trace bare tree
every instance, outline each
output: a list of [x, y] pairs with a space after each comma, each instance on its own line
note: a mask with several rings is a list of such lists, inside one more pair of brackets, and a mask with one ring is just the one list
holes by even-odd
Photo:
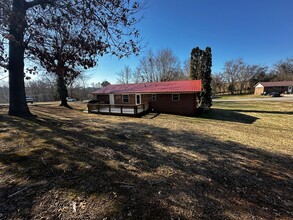
[[219, 93], [224, 92], [224, 86], [225, 84], [223, 80], [223, 76], [222, 73], [214, 73], [213, 75], [212, 73], [212, 78], [211, 85], [213, 93], [215, 94]]
[[266, 74], [268, 70], [268, 67], [264, 65], [248, 65], [248, 70], [250, 73], [250, 78], [248, 80], [246, 79], [246, 86], [249, 86], [246, 88], [249, 92], [253, 92], [254, 90], [254, 86], [257, 82], [264, 81], [268, 81], [269, 79], [267, 74]]
[[184, 76], [183, 77], [187, 79], [189, 78], [190, 74], [190, 59], [191, 58], [187, 59], [183, 62], [183, 69], [182, 69]]
[[228, 88], [232, 95], [235, 91], [237, 88], [241, 94], [244, 91], [251, 91], [252, 86], [262, 78], [263, 80], [265, 76], [265, 72], [267, 71], [268, 67], [263, 65], [251, 65], [244, 62], [242, 58], [237, 58], [239, 59], [236, 59], [225, 62], [224, 72], [223, 73], [223, 77], [224, 81], [228, 83], [229, 87]]
[[[34, 49], [30, 48], [29, 52], [27, 49], [32, 46], [31, 42], [38, 41], [41, 45], [42, 41], [46, 43], [46, 38], [39, 37], [41, 33], [40, 27], [46, 27], [49, 29], [60, 21], [67, 21], [67, 26], [65, 29], [71, 34], [70, 30], [76, 30], [74, 24], [78, 23], [86, 28], [82, 29], [80, 33], [91, 33], [87, 36], [95, 38], [97, 45], [104, 45], [98, 52], [99, 55], [110, 53], [120, 58], [132, 54], [137, 54], [140, 49], [138, 45], [140, 40], [138, 39], [139, 33], [135, 26], [139, 20], [136, 17], [143, 5], [134, 0], [104, 1], [89, 0], [85, 1], [66, 0], [62, 1], [52, 0], [1, 0], [0, 21], [0, 66], [9, 70], [9, 80], [10, 98], [9, 115], [22, 116], [31, 114], [29, 110], [25, 99], [24, 76], [24, 56], [26, 52], [31, 53]], [[9, 41], [9, 59], [6, 58], [5, 52], [8, 46], [5, 41]], [[36, 50], [34, 56], [40, 58]], [[72, 65], [64, 67], [74, 69]], [[61, 45], [56, 43], [56, 48]], [[91, 50], [91, 46], [85, 50]], [[79, 53], [73, 53], [78, 57]], [[56, 15], [60, 15], [59, 19]], [[79, 45], [73, 43], [71, 45]], [[38, 49], [38, 47], [33, 48]], [[91, 65], [86, 66], [91, 67]]]
[[91, 75], [88, 75], [84, 73], [86, 72], [81, 72], [77, 77], [72, 79], [69, 83], [69, 96], [76, 99], [83, 101], [83, 100], [88, 98], [88, 93], [87, 89], [89, 86], [89, 81], [91, 77]]
[[135, 81], [140, 82], [154, 82], [155, 80], [155, 61], [156, 59], [154, 54], [152, 50], [150, 49], [147, 53], [147, 55], [143, 56], [140, 60], [140, 62], [137, 70], [136, 71], [136, 77]]
[[293, 80], [293, 58], [288, 58], [288, 59], [280, 61], [276, 64], [275, 64], [273, 68], [272, 73], [275, 77], [274, 76], [274, 80], [279, 81], [289, 81]]
[[183, 74], [180, 65], [180, 61], [178, 57], [176, 57], [171, 49], [162, 49], [157, 53], [156, 60], [156, 68], [155, 81], [168, 81], [181, 79], [183, 78]]
[[117, 83], [124, 84], [129, 84], [131, 82], [132, 76], [132, 72], [131, 68], [127, 65], [126, 66], [125, 64], [124, 69], [117, 73], [118, 77], [117, 81], [119, 82]]
[[57, 100], [58, 97], [57, 92], [56, 77], [53, 75], [43, 72], [39, 74], [38, 78], [34, 79], [26, 80], [25, 83], [25, 87], [26, 93], [28, 96], [32, 96], [35, 101], [53, 101]]
[[53, 101], [54, 99], [54, 90], [52, 93], [51, 86], [51, 85], [41, 79], [37, 79], [35, 80], [29, 80], [29, 81], [25, 83], [26, 94], [29, 96], [33, 97], [34, 101]]
[[246, 71], [247, 67], [242, 58], [240, 58], [231, 60], [225, 62], [224, 67], [223, 77], [225, 81], [229, 84], [228, 90], [232, 93], [230, 94], [234, 94], [236, 89], [236, 83], [239, 82], [240, 79], [242, 74]]
[[46, 73], [42, 73], [40, 76], [40, 80], [41, 80], [46, 83], [50, 90], [50, 92], [53, 96], [53, 100], [55, 101], [58, 100], [57, 87], [56, 80], [57, 82], [56, 76], [51, 74]]
[[[138, 66], [132, 73], [132, 81], [137, 83], [140, 82], [150, 82], [169, 81], [174, 80], [187, 79], [188, 77], [186, 71], [185, 74], [181, 68], [181, 63], [178, 57], [176, 57], [171, 49], [163, 49], [159, 50], [155, 55], [151, 49], [150, 49], [145, 56], [141, 58]], [[125, 68], [120, 72], [118, 73], [119, 77], [119, 83], [127, 83], [127, 79], [130, 74], [128, 74]]]
[[102, 87], [100, 82], [96, 83], [92, 82], [91, 85], [92, 89], [96, 90], [101, 88]]
[[144, 78], [142, 74], [141, 70], [138, 66], [133, 72], [132, 74], [132, 78], [134, 83], [144, 82]]
[[257, 65], [250, 65], [244, 64], [243, 68], [240, 70], [238, 75], [237, 78], [239, 86], [240, 94], [244, 93], [243, 92], [249, 85], [248, 83], [251, 78], [252, 78], [257, 67]]

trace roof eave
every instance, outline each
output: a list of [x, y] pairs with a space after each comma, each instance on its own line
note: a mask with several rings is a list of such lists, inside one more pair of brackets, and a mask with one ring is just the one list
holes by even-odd
[[114, 93], [97, 93], [93, 92], [90, 94], [102, 95], [106, 95], [113, 94], [117, 95], [122, 94], [166, 94], [179, 93], [183, 94], [183, 93], [187, 94], [185, 93], [194, 93], [201, 92], [201, 90], [197, 90], [199, 91], [174, 91], [158, 92], [139, 92], [141, 91], [132, 92], [126, 91]]

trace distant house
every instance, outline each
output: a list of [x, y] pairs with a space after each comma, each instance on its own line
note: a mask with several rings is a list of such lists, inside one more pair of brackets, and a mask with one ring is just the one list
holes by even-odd
[[197, 95], [202, 89], [201, 80], [185, 80], [183, 81], [153, 82], [147, 83], [128, 84], [109, 85], [91, 93], [97, 98], [97, 103], [89, 104], [89, 112], [120, 114], [133, 114], [137, 115], [149, 111], [160, 113], [166, 113], [191, 116], [196, 113], [197, 101]]
[[288, 93], [293, 93], [293, 81], [278, 81], [276, 82], [260, 82], [255, 85], [255, 90], [254, 94], [256, 95], [267, 94], [271, 92]]

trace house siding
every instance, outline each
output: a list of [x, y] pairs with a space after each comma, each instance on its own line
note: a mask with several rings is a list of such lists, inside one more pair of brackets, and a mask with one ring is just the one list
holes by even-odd
[[268, 94], [272, 92], [287, 93], [289, 92], [289, 87], [287, 86], [276, 86], [274, 87], [255, 87], [255, 91], [254, 94], [256, 95], [260, 95], [264, 93]]
[[264, 87], [255, 87], [255, 91], [254, 94], [257, 95], [262, 95], [260, 94], [264, 93]]
[[265, 87], [265, 92], [267, 93], [276, 92], [283, 93], [288, 92], [288, 86], [281, 86], [277, 87], [278, 86], [274, 87]]
[[[155, 112], [162, 113], [175, 114], [182, 115], [191, 116], [195, 115], [196, 111], [196, 95], [194, 94], [180, 94], [180, 100], [178, 101], [172, 101], [172, 94], [156, 94], [156, 101], [149, 101], [150, 103], [150, 110]], [[143, 100], [151, 99], [151, 95], [149, 95]]]
[[[180, 94], [180, 100], [178, 101], [172, 101], [172, 94], [156, 94], [156, 100], [152, 102], [151, 98], [152, 94], [141, 94], [141, 102], [142, 104], [148, 102], [150, 105], [150, 111], [161, 113], [173, 114], [189, 116], [194, 116], [196, 113], [196, 108], [197, 102], [196, 97], [196, 93], [188, 94], [173, 93], [176, 94]], [[118, 104], [125, 105], [135, 105], [136, 103], [135, 94], [128, 94], [129, 96], [129, 103], [123, 103], [122, 100], [122, 94], [115, 94], [114, 96], [115, 104], [120, 105]], [[104, 102], [108, 104], [109, 102], [109, 95], [97, 95], [97, 99]]]
[[151, 102], [151, 94], [142, 94], [141, 97], [141, 102], [143, 103], [147, 102]]
[[97, 100], [101, 101], [99, 102], [104, 102], [105, 104], [109, 104], [109, 95], [108, 94], [106, 95], [97, 95]]
[[124, 103], [122, 99], [122, 94], [118, 94], [116, 95], [114, 95], [115, 104], [126, 104], [126, 105], [128, 104], [135, 105], [135, 95], [133, 94], [123, 94], [124, 95], [129, 95], [129, 103]]
[[293, 81], [279, 81], [275, 82], [260, 82], [255, 86], [255, 90], [254, 94], [257, 95], [261, 95], [262, 93], [266, 93], [268, 94], [272, 92], [287, 93], [292, 93]]

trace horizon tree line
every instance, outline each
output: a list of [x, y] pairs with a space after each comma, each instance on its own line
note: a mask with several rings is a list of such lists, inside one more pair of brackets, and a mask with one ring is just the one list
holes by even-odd
[[221, 93], [228, 93], [233, 94], [240, 93], [238, 94], [247, 93], [252, 93], [255, 84], [259, 82], [280, 81], [293, 81], [293, 58], [288, 58], [277, 62], [270, 67], [265, 65], [255, 64], [249, 64], [245, 62], [243, 58], [238, 58], [236, 59], [229, 60], [224, 63], [224, 67], [222, 72], [214, 73], [212, 77], [212, 86], [214, 94]]
[[[243, 58], [230, 59], [224, 63], [223, 71], [219, 72], [213, 72], [211, 75], [211, 85], [213, 94], [222, 93], [228, 93], [232, 94], [241, 93], [251, 93], [255, 84], [260, 81], [280, 81], [289, 80], [293, 81], [293, 58], [288, 58], [277, 62], [270, 67], [259, 64], [249, 64], [245, 62]], [[190, 58], [186, 59], [182, 62], [180, 60], [173, 52], [172, 50], [167, 48], [159, 50], [160, 52], [154, 53], [150, 48], [145, 55], [140, 58], [138, 66], [132, 69], [129, 65], [125, 65], [122, 70], [117, 73], [117, 83], [126, 84], [130, 83], [147, 82], [160, 81], [181, 80], [190, 79]], [[163, 72], [157, 71], [157, 66], [173, 66], [175, 71], [170, 71], [165, 74], [159, 74]], [[175, 62], [170, 59], [156, 59], [161, 54], [169, 54], [166, 56], [174, 57]], [[162, 53], [162, 51], [168, 51], [168, 53]], [[169, 77], [161, 77], [162, 75]], [[161, 64], [157, 64], [161, 62]]]

